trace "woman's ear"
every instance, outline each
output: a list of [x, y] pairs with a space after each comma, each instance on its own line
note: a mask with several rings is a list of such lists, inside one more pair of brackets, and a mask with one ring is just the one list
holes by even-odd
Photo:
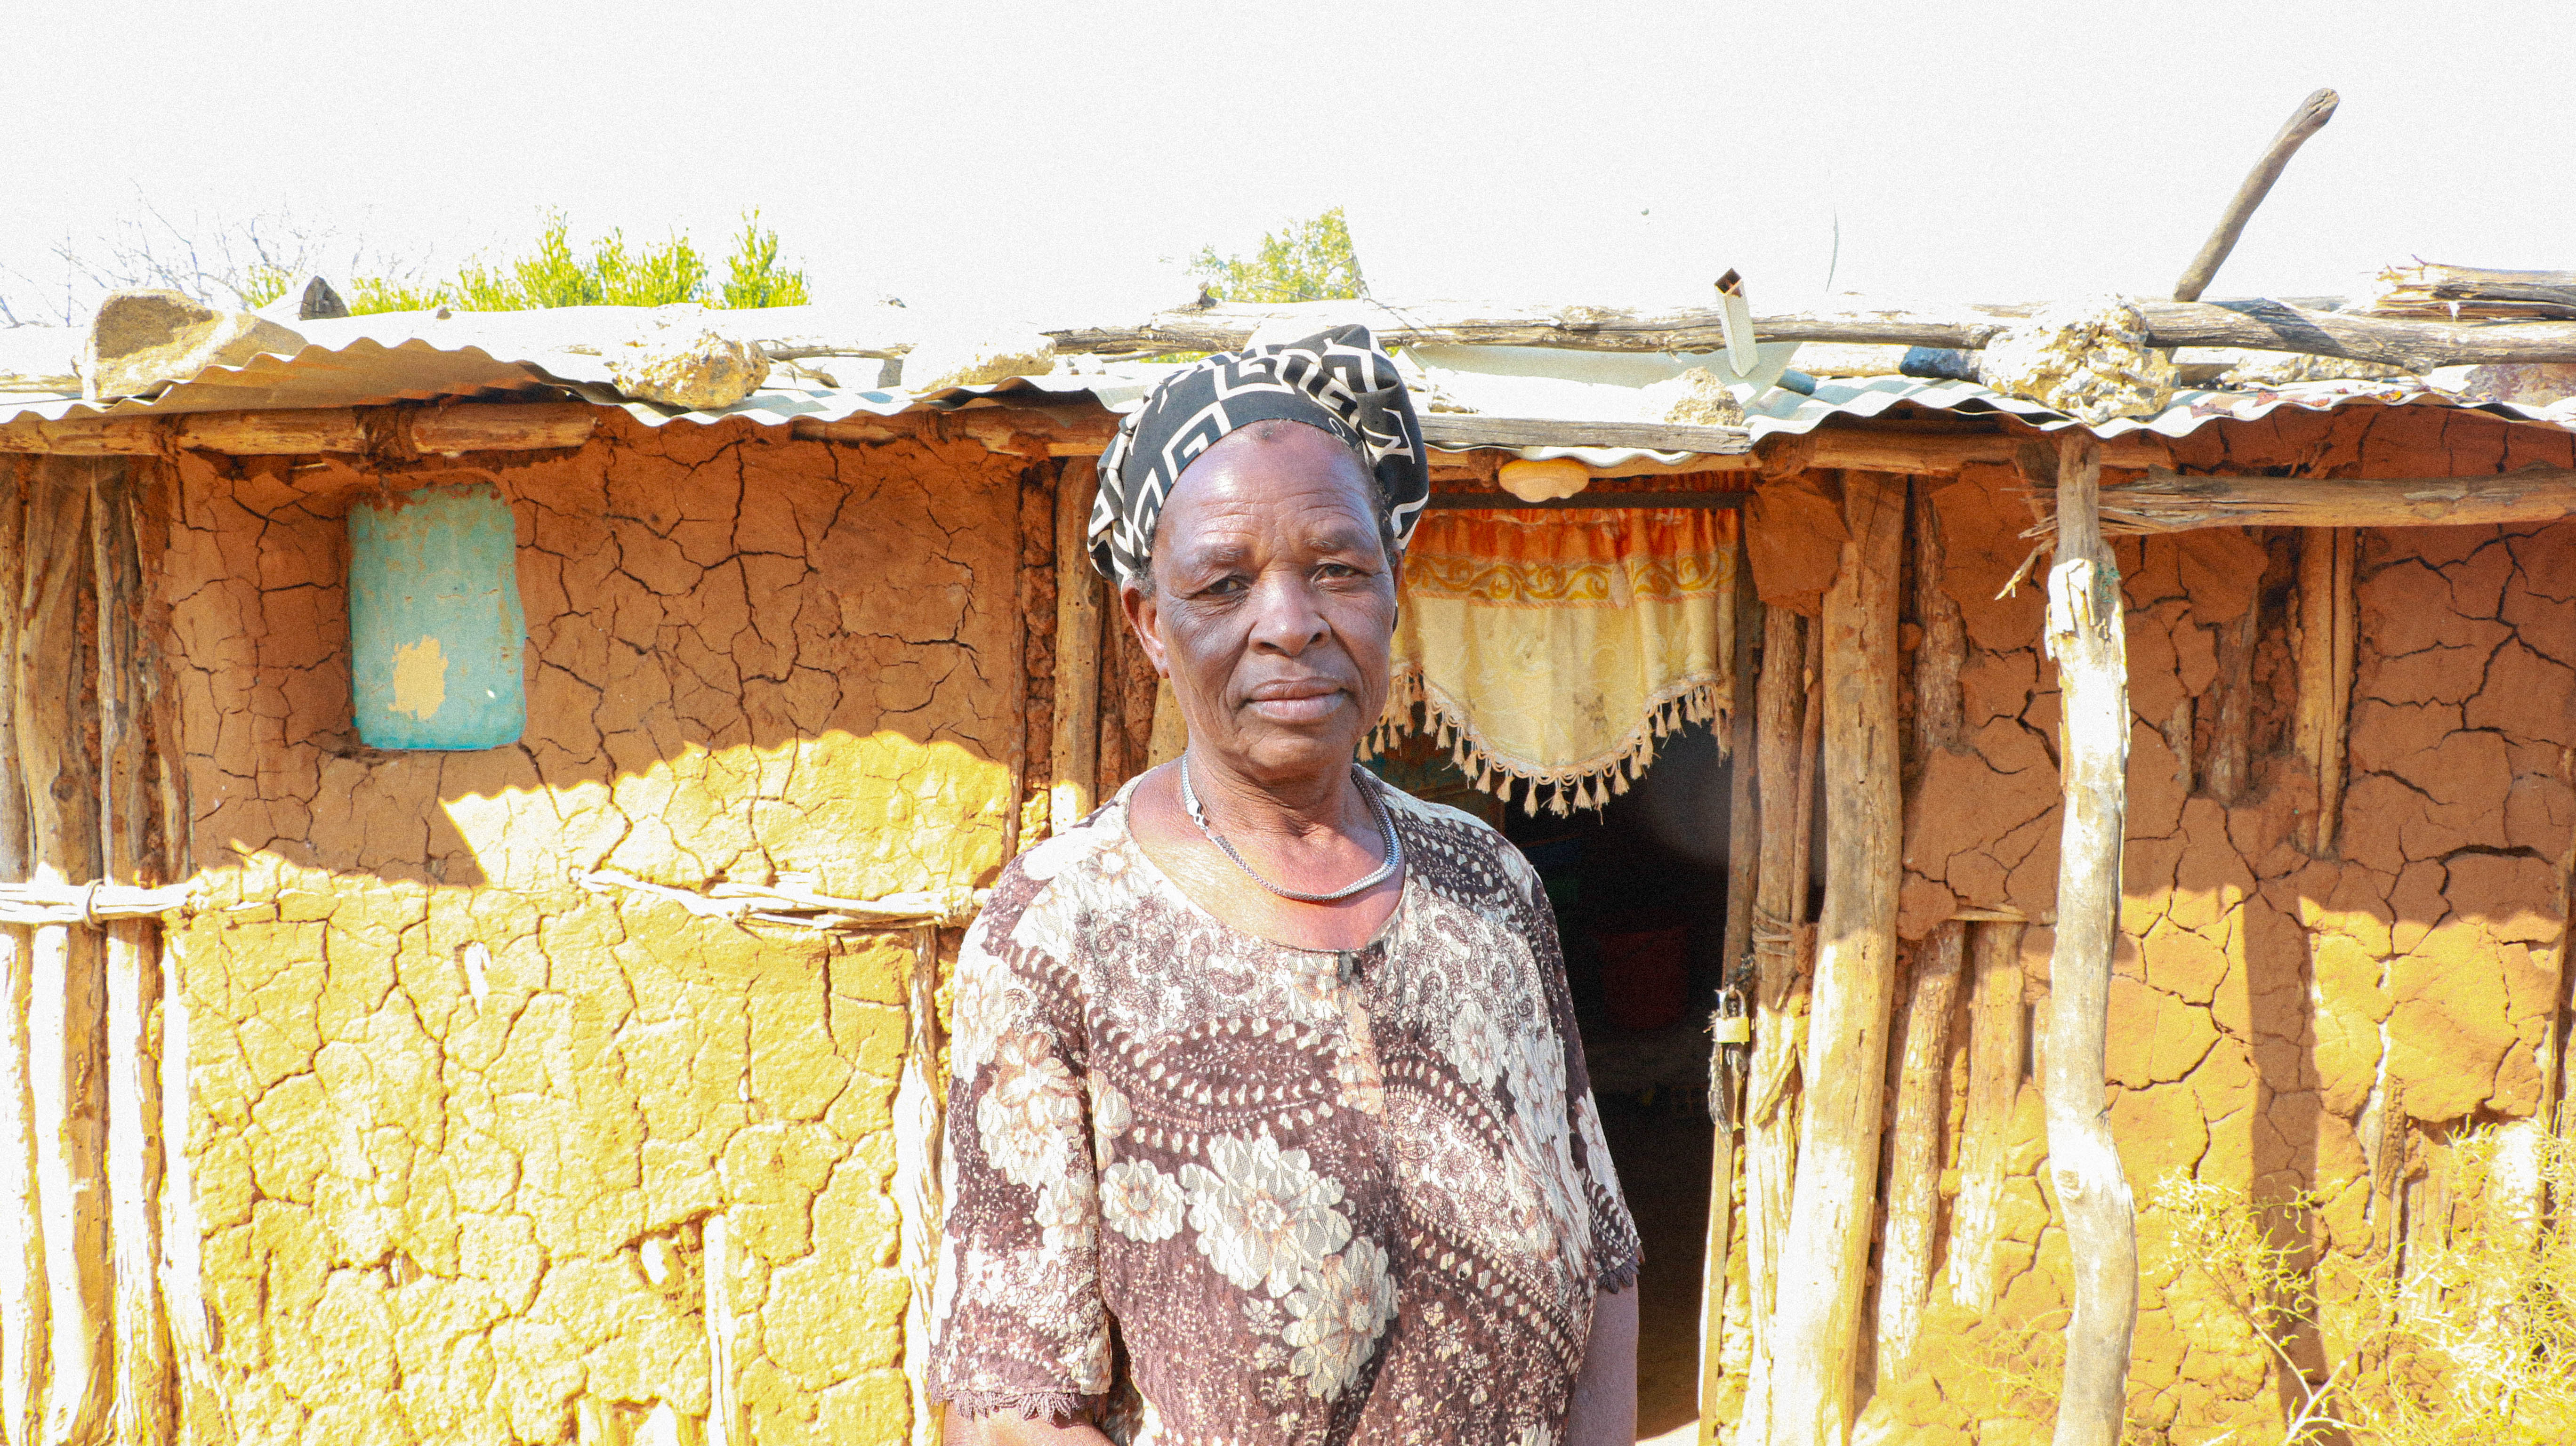
[[1135, 635], [1158, 676], [1169, 678], [1170, 670], [1164, 647], [1158, 635], [1159, 603], [1157, 595], [1131, 582], [1121, 582], [1118, 587], [1118, 601], [1123, 618]]

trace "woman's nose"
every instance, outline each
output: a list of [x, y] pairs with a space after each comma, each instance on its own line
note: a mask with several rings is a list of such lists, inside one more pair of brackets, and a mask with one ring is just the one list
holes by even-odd
[[1328, 629], [1314, 595], [1304, 579], [1274, 575], [1263, 579], [1255, 587], [1255, 612], [1251, 637], [1253, 645], [1295, 656], [1325, 635]]

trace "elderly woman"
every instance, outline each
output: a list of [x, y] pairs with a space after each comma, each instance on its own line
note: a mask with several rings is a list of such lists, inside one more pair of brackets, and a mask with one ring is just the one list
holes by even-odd
[[1363, 328], [1214, 357], [1165, 379], [1104, 456], [1092, 548], [1147, 656], [1170, 681], [1188, 725], [1188, 750], [1008, 867], [960, 955], [933, 1379], [956, 1440], [1213, 1443], [1439, 1442], [1444, 1446], [1624, 1446], [1633, 1439], [1636, 1243], [1589, 1091], [1550, 910], [1531, 866], [1483, 822], [1396, 791], [1355, 766], [1356, 747], [1386, 703], [1402, 550], [1429, 489], [1420, 429], [1393, 365]]

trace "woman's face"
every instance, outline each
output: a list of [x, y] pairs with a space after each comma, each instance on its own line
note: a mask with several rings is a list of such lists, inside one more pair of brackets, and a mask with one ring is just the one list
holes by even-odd
[[1184, 470], [1162, 511], [1153, 547], [1154, 591], [1123, 587], [1121, 602], [1153, 662], [1170, 678], [1195, 748], [1210, 750], [1250, 777], [1288, 779], [1347, 767], [1362, 736], [1386, 704], [1397, 585], [1396, 565], [1382, 546], [1373, 481], [1347, 446], [1321, 429], [1284, 421], [1243, 428], [1218, 441]]

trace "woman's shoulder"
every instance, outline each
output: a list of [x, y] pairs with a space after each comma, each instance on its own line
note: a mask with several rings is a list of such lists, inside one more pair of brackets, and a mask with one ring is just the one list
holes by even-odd
[[1523, 893], [1536, 887], [1536, 873], [1516, 845], [1483, 819], [1458, 808], [1414, 796], [1389, 784], [1381, 784], [1380, 793], [1415, 859], [1436, 885], [1447, 884], [1450, 892], [1487, 893], [1499, 888]]
[[984, 933], [1006, 936], [1028, 915], [1076, 912], [1096, 901], [1101, 887], [1130, 876], [1126, 865], [1129, 837], [1125, 823], [1122, 793], [1060, 832], [1054, 833], [1004, 864], [978, 921]]

